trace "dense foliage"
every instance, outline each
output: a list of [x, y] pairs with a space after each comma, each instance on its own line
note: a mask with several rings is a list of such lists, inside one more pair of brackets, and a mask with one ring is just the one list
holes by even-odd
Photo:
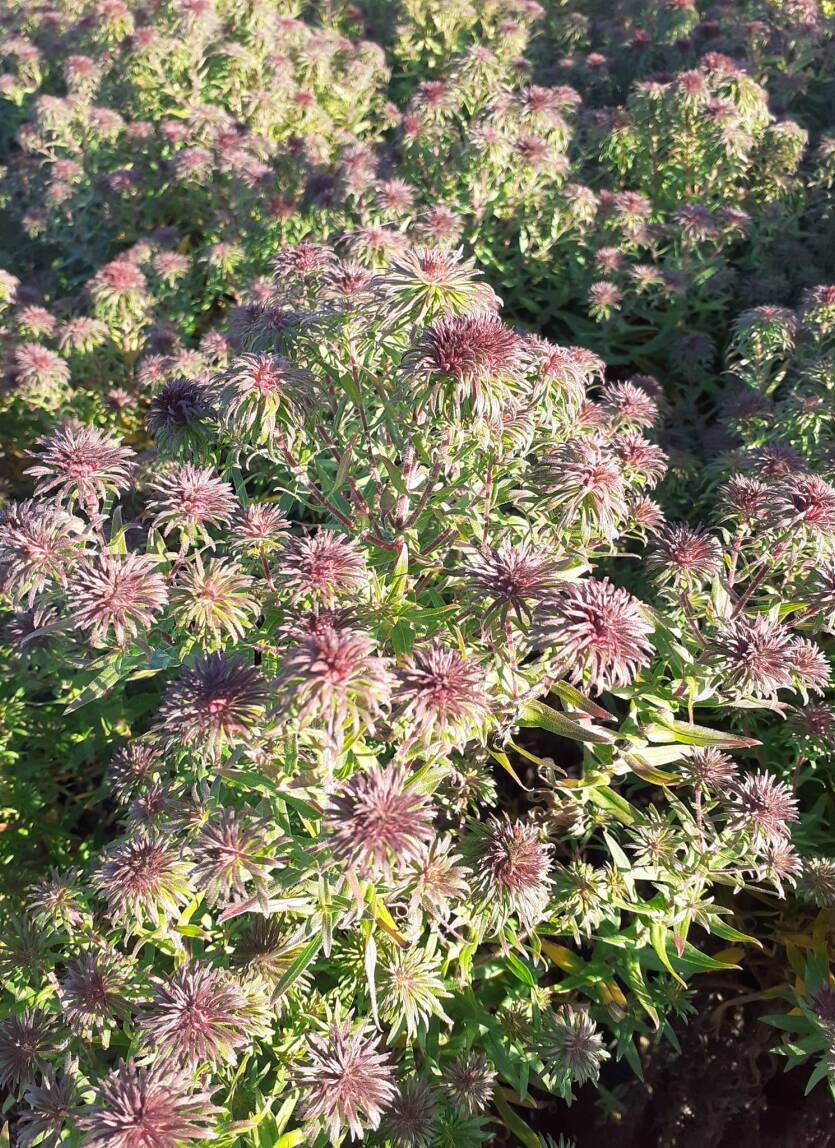
[[832, 975], [835, 545], [835, 272], [832, 9], [809, 0], [620, 2], [601, 20], [595, 4], [499, 0], [307, 5], [269, 0], [21, 3], [6, 6], [0, 30], [3, 173], [0, 183], [3, 499], [0, 509], [0, 858], [0, 1087], [12, 1143], [158, 1148], [211, 1140], [229, 1145], [554, 1145], [552, 1114], [621, 1060], [638, 1076], [649, 1041], [671, 1045], [704, 975], [737, 976], [775, 1029], [774, 1045], [816, 1085], [835, 1081], [835, 980]]

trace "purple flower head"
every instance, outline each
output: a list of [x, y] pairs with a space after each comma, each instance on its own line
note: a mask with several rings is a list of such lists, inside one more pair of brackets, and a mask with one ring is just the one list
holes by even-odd
[[134, 740], [118, 750], [111, 760], [107, 772], [108, 781], [115, 796], [121, 802], [125, 802], [152, 783], [162, 768], [162, 761], [158, 750], [147, 742]]
[[540, 828], [532, 821], [512, 820], [506, 815], [492, 816], [483, 824], [474, 826], [469, 844], [472, 874], [471, 885], [479, 910], [485, 913], [489, 924], [499, 929], [510, 915], [516, 915], [527, 929], [533, 927], [543, 915], [550, 893], [550, 847], [542, 841]]
[[536, 550], [529, 539], [517, 545], [505, 541], [496, 549], [472, 550], [464, 575], [466, 583], [479, 604], [480, 612], [486, 605], [485, 620], [497, 612], [504, 614], [511, 608], [520, 621], [531, 616], [530, 604], [540, 601], [557, 588], [561, 566], [554, 557], [546, 552]]
[[120, 1061], [112, 1071], [98, 1083], [94, 1100], [77, 1120], [85, 1136], [85, 1144], [109, 1148], [175, 1148], [214, 1136], [220, 1111], [211, 1104], [211, 1094], [206, 1091], [195, 1091], [191, 1076], [171, 1071], [168, 1067], [158, 1064], [148, 1068], [138, 1068], [131, 1062]]
[[537, 1042], [537, 1051], [549, 1069], [566, 1073], [569, 1079], [581, 1085], [589, 1081], [595, 1082], [599, 1079], [600, 1063], [610, 1055], [602, 1047], [602, 1036], [588, 1013], [582, 1010], [567, 1006], [555, 1013], [548, 1014]]
[[36, 463], [25, 471], [37, 479], [35, 495], [53, 494], [59, 502], [78, 500], [87, 508], [97, 505], [110, 494], [125, 489], [129, 484], [133, 469], [134, 451], [120, 445], [119, 439], [93, 427], [68, 425], [59, 428], [41, 440], [41, 448], [36, 457]]
[[432, 827], [433, 811], [427, 797], [415, 788], [409, 788], [404, 770], [390, 765], [384, 770], [376, 769], [368, 773], [357, 772], [332, 795], [325, 812], [324, 826], [326, 842], [336, 863], [358, 869], [363, 875], [372, 874], [390, 878], [393, 870], [401, 871], [404, 867], [423, 858], [435, 832]]
[[17, 1141], [21, 1148], [30, 1148], [36, 1141], [44, 1148], [53, 1148], [60, 1143], [66, 1122], [73, 1109], [75, 1086], [72, 1076], [62, 1073], [59, 1077], [51, 1067], [47, 1067], [39, 1083], [29, 1083], [24, 1092], [24, 1107], [17, 1120]]
[[179, 680], [169, 688], [160, 707], [155, 733], [167, 747], [193, 749], [217, 756], [224, 744], [248, 739], [260, 721], [269, 695], [266, 682], [259, 669], [217, 653], [200, 660], [192, 667], [184, 670]]
[[683, 779], [693, 786], [703, 786], [715, 793], [729, 788], [736, 778], [737, 773], [735, 764], [730, 756], [713, 747], [694, 747], [678, 766], [679, 772]]
[[574, 439], [546, 451], [536, 465], [533, 477], [534, 487], [548, 505], [560, 514], [566, 525], [578, 524], [584, 535], [602, 534], [606, 539], [614, 539], [628, 512], [625, 477], [621, 463], [601, 439]]
[[777, 780], [768, 772], [759, 771], [746, 775], [733, 785], [733, 801], [729, 808], [729, 828], [735, 832], [749, 832], [755, 840], [774, 841], [788, 836], [788, 824], [799, 820], [797, 803], [789, 786]]
[[614, 426], [621, 428], [631, 428], [635, 429], [651, 427], [658, 417], [658, 404], [652, 396], [632, 382], [610, 383], [602, 388], [601, 401]]
[[696, 587], [718, 574], [722, 567], [722, 550], [719, 541], [702, 529], [689, 527], [681, 524], [671, 524], [658, 532], [654, 541], [654, 549], [647, 561], [648, 567], [657, 571], [660, 581], [669, 583], [678, 588], [687, 589]]
[[280, 583], [296, 600], [311, 599], [330, 605], [339, 597], [355, 594], [364, 584], [366, 576], [365, 559], [357, 543], [330, 530], [319, 530], [316, 534], [289, 538], [279, 557], [277, 571]]
[[800, 474], [786, 479], [775, 488], [772, 506], [772, 517], [774, 528], [781, 530], [804, 530], [815, 536], [831, 537], [835, 529], [835, 487], [813, 474]]
[[150, 486], [156, 497], [149, 502], [148, 508], [153, 514], [152, 526], [167, 535], [176, 528], [188, 535], [199, 534], [206, 536], [207, 527], [224, 525], [229, 522], [238, 505], [232, 486], [223, 480], [210, 468], [199, 468], [189, 463], [176, 468], [171, 474], [163, 476]]
[[115, 949], [101, 948], [84, 951], [69, 964], [60, 988], [59, 997], [67, 1023], [75, 1032], [86, 1033], [95, 1028], [103, 1029], [110, 1026], [115, 1018], [129, 1016], [132, 1007], [126, 994], [130, 973], [130, 962]]
[[230, 544], [239, 552], [266, 553], [276, 548], [284, 538], [290, 525], [278, 506], [265, 502], [254, 502], [239, 511], [232, 526], [233, 536]]
[[73, 627], [86, 632], [92, 645], [101, 645], [112, 633], [119, 646], [147, 632], [168, 601], [165, 578], [157, 569], [155, 560], [149, 556], [132, 553], [120, 558], [104, 551], [92, 559], [83, 561], [72, 574], [66, 590], [67, 605]]
[[214, 1066], [234, 1061], [237, 1050], [250, 1043], [254, 1019], [251, 1007], [241, 987], [222, 969], [191, 963], [179, 969], [170, 979], [155, 986], [152, 1001], [140, 1018], [139, 1024], [147, 1041], [162, 1062], [173, 1061], [192, 1067], [204, 1062]]
[[246, 894], [247, 881], [253, 880], [262, 893], [277, 862], [275, 858], [268, 855], [270, 834], [268, 825], [255, 816], [249, 816], [232, 809], [224, 809], [205, 823], [191, 843], [194, 884], [204, 890], [208, 904], [213, 905], [219, 901], [228, 902], [235, 893], [242, 899]]
[[418, 1077], [409, 1077], [398, 1085], [397, 1093], [387, 1111], [382, 1124], [383, 1133], [393, 1148], [431, 1148], [434, 1133], [438, 1118], [438, 1101], [435, 1088]]
[[585, 679], [596, 692], [630, 685], [641, 669], [648, 665], [653, 651], [649, 637], [654, 629], [641, 608], [641, 603], [622, 588], [616, 587], [608, 580], [587, 579], [581, 582], [568, 584], [559, 596], [545, 600], [537, 610], [533, 640], [536, 645], [550, 649], [562, 672], [568, 672], [570, 681], [578, 683]]
[[275, 434], [277, 421], [287, 422], [294, 411], [307, 402], [313, 394], [314, 380], [307, 372], [294, 367], [285, 359], [276, 355], [248, 353], [237, 357], [212, 384], [210, 394], [221, 419], [233, 431], [245, 434], [255, 433], [259, 439], [270, 438]]
[[298, 1072], [298, 1082], [303, 1092], [304, 1113], [307, 1120], [315, 1126], [321, 1123], [335, 1146], [339, 1143], [347, 1127], [353, 1139], [361, 1139], [366, 1129], [376, 1130], [380, 1125], [383, 1114], [397, 1095], [389, 1054], [378, 1050], [378, 1038], [366, 1036], [366, 1025], [361, 1024], [353, 1030], [350, 1020], [333, 1023], [326, 1035], [309, 1036], [306, 1049], [308, 1063]]
[[752, 618], [740, 617], [722, 627], [711, 642], [711, 649], [719, 667], [729, 684], [744, 693], [756, 697], [772, 697], [781, 688], [793, 689], [791, 650], [794, 642], [793, 634], [784, 626], [762, 615]]
[[37, 342], [29, 341], [19, 345], [13, 350], [7, 370], [7, 381], [15, 392], [29, 404], [53, 409], [60, 405], [68, 390], [70, 375], [69, 366], [59, 355]]
[[403, 360], [410, 373], [424, 379], [428, 388], [422, 401], [434, 411], [447, 406], [457, 412], [466, 405], [477, 415], [497, 416], [507, 398], [519, 387], [525, 368], [524, 344], [515, 333], [492, 313], [455, 316], [439, 320], [426, 330], [419, 341]]
[[140, 836], [120, 843], [110, 849], [94, 879], [95, 885], [106, 904], [108, 915], [131, 931], [135, 925], [148, 921], [160, 928], [177, 915], [181, 907], [189, 901], [192, 895], [189, 878], [189, 867], [178, 850], [150, 837]]
[[476, 663], [466, 658], [456, 649], [446, 647], [435, 641], [429, 645], [416, 648], [397, 671], [398, 683], [394, 699], [398, 709], [398, 717], [409, 728], [411, 736], [426, 744], [434, 743], [446, 746], [463, 746], [467, 741], [481, 736], [492, 711], [491, 697], [484, 687], [484, 672]]
[[11, 503], [0, 511], [0, 587], [16, 603], [26, 602], [31, 606], [52, 581], [64, 582], [68, 571], [81, 553], [83, 523], [58, 507], [33, 501], [27, 501], [19, 504]]
[[485, 1111], [490, 1103], [497, 1074], [491, 1067], [484, 1054], [475, 1052], [466, 1052], [446, 1067], [441, 1084], [451, 1104], [469, 1115], [475, 1115]]
[[55, 1035], [55, 1018], [41, 1009], [26, 1009], [18, 1016], [10, 1015], [0, 1022], [0, 1085], [12, 1091], [33, 1080], [44, 1068], [45, 1060], [55, 1054], [59, 1047]]
[[170, 449], [179, 445], [191, 433], [198, 433], [213, 413], [206, 387], [196, 380], [180, 375], [163, 383], [152, 397], [146, 417], [146, 426], [163, 449]]
[[789, 650], [789, 659], [792, 675], [799, 690], [805, 695], [810, 692], [822, 694], [828, 685], [831, 677], [831, 666], [822, 649], [812, 641], [805, 639], [797, 639]]

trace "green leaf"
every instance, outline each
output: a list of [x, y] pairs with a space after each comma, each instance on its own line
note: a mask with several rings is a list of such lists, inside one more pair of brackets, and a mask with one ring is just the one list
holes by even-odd
[[496, 1109], [508, 1131], [514, 1136], [527, 1148], [541, 1148], [541, 1143], [539, 1139], [526, 1123], [514, 1113], [502, 1094], [499, 1088], [494, 1091], [493, 1098]]
[[673, 967], [667, 949], [667, 941], [668, 937], [667, 926], [661, 922], [653, 922], [649, 927], [650, 940], [659, 959], [667, 970], [679, 984], [686, 987], [686, 983]]
[[288, 989], [301, 975], [308, 966], [314, 960], [322, 945], [322, 936], [318, 935], [310, 940], [299, 955], [286, 970], [278, 984], [276, 991], [276, 996], [280, 995]]
[[510, 969], [519, 980], [527, 986], [532, 988], [536, 986], [537, 982], [530, 968], [518, 957], [512, 953], [508, 953], [505, 959], [506, 963]]
[[659, 715], [654, 723], [647, 725], [643, 731], [650, 741], [661, 742], [672, 741], [701, 747], [736, 748], [751, 748], [762, 744], [757, 740], [716, 730], [710, 728], [678, 720], [666, 715]]
[[534, 700], [524, 703], [517, 722], [521, 727], [543, 729], [562, 737], [582, 742], [602, 744], [612, 744], [615, 740], [615, 736], [609, 732], [586, 726], [570, 718], [539, 701]]

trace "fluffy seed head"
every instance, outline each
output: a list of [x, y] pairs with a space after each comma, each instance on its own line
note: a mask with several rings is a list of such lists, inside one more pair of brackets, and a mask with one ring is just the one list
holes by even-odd
[[678, 766], [679, 773], [685, 781], [694, 786], [705, 786], [709, 791], [718, 792], [728, 788], [736, 777], [736, 766], [730, 756], [713, 747], [694, 747], [689, 754]]
[[498, 416], [506, 398], [516, 389], [524, 369], [524, 346], [518, 336], [493, 314], [457, 316], [441, 319], [428, 328], [407, 359], [409, 369], [426, 378], [430, 386], [424, 400], [434, 411], [446, 405], [457, 411], [466, 405], [477, 415]]
[[75, 1089], [72, 1077], [63, 1072], [59, 1077], [51, 1067], [47, 1067], [40, 1082], [27, 1085], [24, 1094], [24, 1108], [17, 1121], [17, 1139], [22, 1148], [30, 1148], [36, 1141], [45, 1148], [53, 1148], [60, 1143], [62, 1132], [73, 1107]]
[[129, 1015], [131, 1006], [126, 994], [130, 964], [117, 950], [102, 948], [84, 951], [69, 964], [59, 994], [65, 1017], [69, 1026], [77, 1032], [90, 1032], [94, 1027], [101, 1029], [108, 1027], [116, 1017]]
[[57, 1051], [57, 1043], [54, 1034], [54, 1018], [41, 1009], [26, 1009], [18, 1016], [8, 1016], [0, 1022], [0, 1085], [13, 1091], [32, 1080], [44, 1068], [44, 1059]]
[[382, 1126], [385, 1137], [391, 1142], [392, 1148], [430, 1148], [438, 1116], [438, 1104], [434, 1088], [417, 1077], [410, 1077], [399, 1084], [397, 1093], [387, 1111]]
[[235, 893], [241, 898], [245, 897], [247, 881], [253, 880], [263, 891], [277, 860], [268, 855], [269, 845], [268, 826], [257, 817], [245, 815], [238, 810], [224, 809], [205, 823], [192, 841], [193, 879], [196, 886], [204, 890], [208, 904], [213, 905], [219, 901], [228, 902]]
[[0, 587], [16, 603], [28, 602], [29, 607], [52, 581], [64, 582], [69, 569], [80, 553], [83, 523], [58, 507], [34, 501], [27, 501], [19, 504], [12, 503], [0, 511]]

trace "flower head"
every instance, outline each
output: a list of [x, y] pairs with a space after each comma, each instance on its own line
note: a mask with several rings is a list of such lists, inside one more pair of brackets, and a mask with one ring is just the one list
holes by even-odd
[[132, 1006], [126, 996], [130, 967], [129, 962], [114, 949], [101, 948], [84, 951], [69, 964], [59, 994], [66, 1021], [71, 1028], [82, 1033], [98, 1028], [108, 1027], [116, 1017], [129, 1015]]
[[533, 478], [534, 486], [545, 503], [559, 513], [566, 525], [578, 524], [583, 535], [601, 534], [608, 539], [616, 537], [620, 523], [628, 514], [625, 479], [621, 462], [601, 439], [575, 439], [546, 451], [536, 466]]
[[520, 621], [531, 616], [530, 604], [540, 601], [556, 588], [559, 578], [560, 565], [554, 557], [546, 552], [537, 550], [528, 539], [517, 545], [505, 541], [496, 549], [473, 550], [464, 573], [467, 585], [478, 597], [480, 610], [487, 604], [488, 608], [484, 614], [485, 620], [497, 612], [505, 613], [511, 608]]
[[179, 1148], [182, 1144], [210, 1138], [214, 1135], [219, 1111], [211, 1103], [211, 1093], [194, 1090], [190, 1075], [173, 1072], [167, 1066], [157, 1065], [150, 1068], [138, 1068], [131, 1062], [121, 1061], [97, 1086], [94, 1100], [77, 1120], [85, 1135], [85, 1144], [111, 1148]]
[[751, 833], [755, 840], [771, 841], [788, 836], [788, 824], [797, 821], [799, 817], [797, 803], [789, 786], [777, 780], [767, 772], [759, 771], [746, 775], [733, 785], [733, 801], [730, 807], [729, 828], [736, 832], [743, 831]]
[[27, 501], [19, 504], [12, 503], [0, 512], [0, 587], [16, 603], [26, 601], [30, 606], [52, 581], [64, 582], [68, 571], [81, 552], [83, 523], [58, 507], [34, 501]]
[[40, 1083], [28, 1083], [24, 1093], [24, 1107], [17, 1121], [17, 1139], [22, 1148], [30, 1148], [36, 1141], [44, 1148], [53, 1148], [60, 1143], [62, 1132], [73, 1107], [75, 1085], [72, 1076], [65, 1073], [59, 1075], [49, 1066], [44, 1072]]
[[421, 402], [434, 410], [446, 407], [454, 411], [469, 407], [477, 415], [487, 414], [494, 418], [500, 414], [503, 403], [518, 387], [525, 368], [524, 345], [517, 335], [496, 316], [489, 314], [463, 315], [440, 319], [425, 331], [420, 340], [404, 361], [410, 370], [426, 380], [428, 387]]
[[294, 411], [308, 402], [313, 395], [314, 381], [309, 373], [294, 367], [285, 359], [275, 355], [249, 353], [238, 356], [214, 382], [211, 388], [212, 400], [223, 422], [236, 433], [255, 434], [259, 440], [273, 438], [278, 422], [288, 423]]
[[278, 547], [289, 528], [289, 523], [278, 506], [265, 502], [254, 502], [239, 511], [234, 521], [231, 544], [235, 550], [241, 552], [266, 553]]
[[115, 796], [121, 802], [127, 801], [153, 782], [162, 766], [159, 751], [149, 743], [136, 739], [119, 749], [110, 761], [107, 772], [108, 781]]
[[166, 746], [173, 748], [205, 749], [210, 755], [217, 755], [224, 744], [247, 739], [260, 719], [269, 696], [265, 679], [257, 668], [219, 654], [212, 654], [184, 671], [179, 680], [170, 687], [163, 699], [155, 729], [156, 734]]
[[79, 879], [80, 875], [76, 869], [64, 872], [52, 868], [47, 875], [32, 885], [27, 892], [26, 909], [27, 915], [40, 930], [45, 930], [50, 927], [59, 926], [70, 933], [76, 930], [88, 917]]
[[289, 538], [280, 555], [277, 570], [280, 583], [296, 600], [311, 599], [330, 605], [339, 597], [353, 594], [363, 585], [366, 575], [365, 559], [357, 543], [330, 530], [319, 530], [316, 534]]
[[393, 870], [401, 870], [407, 865], [422, 858], [433, 835], [432, 821], [433, 812], [426, 796], [416, 789], [407, 787], [405, 771], [390, 765], [384, 770], [376, 769], [368, 773], [357, 772], [332, 795], [325, 810], [324, 825], [326, 842], [335, 862], [356, 868], [363, 874], [381, 874], [388, 878]]
[[12, 353], [7, 370], [7, 379], [14, 392], [31, 405], [54, 409], [59, 406], [69, 390], [70, 368], [63, 358], [38, 342], [28, 341], [17, 346]]
[[469, 848], [471, 856], [471, 886], [479, 911], [484, 913], [491, 927], [501, 927], [510, 915], [516, 915], [527, 929], [533, 927], [543, 915], [549, 897], [551, 882], [549, 875], [550, 847], [542, 842], [540, 829], [533, 821], [518, 819], [512, 820], [506, 814], [491, 817], [485, 822], [474, 826]]
[[592, 688], [599, 692], [630, 685], [641, 669], [648, 665], [653, 649], [649, 636], [654, 629], [643, 613], [640, 602], [623, 589], [615, 586], [608, 580], [587, 579], [580, 582], [567, 584], [561, 595], [545, 600], [537, 610], [534, 641], [538, 646], [552, 649], [559, 665], [574, 683], [587, 679]]
[[610, 1055], [602, 1048], [602, 1036], [587, 1012], [567, 1006], [556, 1013], [549, 1014], [537, 1041], [537, 1051], [550, 1070], [565, 1073], [569, 1081], [575, 1081], [581, 1085], [590, 1080], [595, 1082], [599, 1079], [600, 1063]]
[[670, 524], [657, 533], [654, 540], [654, 549], [648, 559], [647, 566], [658, 571], [659, 579], [680, 588], [692, 588], [714, 577], [722, 569], [722, 551], [719, 541], [704, 530], [691, 528], [681, 524]]
[[484, 1054], [473, 1052], [466, 1052], [446, 1067], [442, 1081], [442, 1087], [452, 1105], [471, 1115], [485, 1111], [491, 1099], [496, 1078], [496, 1073], [490, 1066]]
[[111, 848], [94, 879], [94, 884], [105, 901], [110, 917], [123, 923], [129, 931], [134, 925], [149, 921], [156, 927], [161, 927], [175, 916], [192, 895], [189, 879], [189, 865], [182, 859], [180, 851], [152, 838], [142, 836], [124, 841]]
[[219, 646], [226, 640], [237, 641], [243, 637], [252, 624], [253, 617], [257, 612], [257, 602], [254, 596], [254, 579], [244, 573], [237, 561], [223, 558], [209, 558], [204, 562], [199, 554], [179, 575], [172, 593], [172, 604], [177, 624], [192, 633], [207, 649]]
[[729, 684], [754, 697], [771, 697], [780, 689], [793, 687], [791, 672], [791, 649], [794, 641], [791, 632], [779, 623], [770, 621], [766, 616], [760, 615], [753, 618], [739, 617], [721, 628], [711, 644], [712, 651]]
[[132, 474], [134, 451], [120, 445], [119, 439], [93, 427], [86, 426], [76, 427], [68, 425], [57, 429], [41, 441], [41, 448], [36, 457], [36, 463], [25, 471], [37, 479], [35, 490], [36, 495], [52, 493], [60, 502], [78, 500], [87, 508], [97, 504], [110, 494], [127, 488]]
[[827, 909], [835, 907], [835, 861], [827, 857], [820, 856], [804, 858], [802, 864], [801, 892], [818, 907]]
[[163, 383], [151, 398], [146, 417], [146, 426], [161, 448], [168, 450], [175, 449], [191, 435], [200, 433], [213, 412], [206, 387], [198, 381], [179, 375]]
[[688, 756], [681, 761], [678, 768], [683, 779], [693, 786], [703, 786], [714, 793], [728, 788], [737, 776], [736, 766], [731, 757], [714, 747], [694, 747]]
[[205, 823], [191, 843], [194, 884], [204, 890], [208, 904], [215, 905], [219, 900], [229, 901], [234, 893], [245, 896], [247, 882], [253, 880], [263, 893], [271, 871], [276, 865], [276, 859], [269, 855], [269, 837], [267, 824], [254, 816], [246, 816], [237, 810], [224, 809]]
[[244, 992], [224, 970], [205, 965], [190, 963], [180, 968], [170, 979], [155, 986], [152, 1000], [138, 1021], [146, 1038], [162, 1061], [173, 1060], [191, 1066], [204, 1062], [215, 1065], [233, 1061], [237, 1050], [249, 1043], [253, 1018]]
[[398, 1085], [397, 1093], [387, 1111], [382, 1124], [383, 1133], [393, 1148], [431, 1148], [434, 1132], [438, 1118], [438, 1103], [435, 1090], [431, 1085], [417, 1077], [409, 1077]]
[[366, 1128], [374, 1130], [379, 1127], [384, 1112], [397, 1096], [389, 1054], [379, 1051], [377, 1038], [366, 1036], [366, 1026], [362, 1023], [353, 1032], [350, 1020], [330, 1025], [327, 1035], [309, 1037], [306, 1050], [308, 1062], [298, 1075], [303, 1094], [305, 1117], [312, 1123], [322, 1122], [334, 1145], [339, 1143], [346, 1127], [354, 1139], [361, 1139]]
[[176, 528], [187, 534], [206, 534], [206, 527], [227, 524], [238, 504], [231, 485], [223, 480], [210, 468], [200, 468], [190, 464], [184, 464], [171, 473], [156, 480], [150, 487], [155, 496], [147, 506], [153, 514], [152, 526], [166, 535]]
[[441, 958], [437, 956], [432, 956], [415, 946], [405, 950], [395, 947], [382, 965], [380, 981], [382, 1013], [396, 1032], [404, 1024], [408, 1036], [413, 1037], [434, 1015], [450, 1023], [440, 1003], [441, 997], [450, 996], [440, 975]]
[[814, 536], [831, 536], [835, 530], [835, 488], [814, 474], [800, 474], [786, 479], [774, 489], [771, 507], [773, 520], [776, 528], [781, 529], [805, 530]]
[[121, 645], [147, 631], [167, 603], [168, 594], [164, 577], [157, 569], [155, 560], [150, 556], [132, 553], [120, 558], [104, 551], [92, 559], [83, 561], [70, 578], [66, 593], [67, 604], [73, 627], [86, 632], [94, 645], [100, 645], [112, 632], [117, 643]]
[[43, 1070], [45, 1060], [56, 1052], [58, 1047], [54, 1032], [55, 1027], [54, 1018], [41, 1009], [26, 1009], [18, 1016], [10, 1015], [0, 1022], [0, 1084], [11, 1091], [34, 1079], [36, 1074]]
[[491, 712], [491, 699], [484, 687], [484, 674], [478, 665], [463, 656], [458, 650], [445, 647], [436, 641], [429, 645], [416, 648], [397, 671], [398, 683], [395, 696], [399, 717], [411, 731], [411, 735], [426, 744], [433, 742], [451, 746], [461, 746], [481, 733]]

